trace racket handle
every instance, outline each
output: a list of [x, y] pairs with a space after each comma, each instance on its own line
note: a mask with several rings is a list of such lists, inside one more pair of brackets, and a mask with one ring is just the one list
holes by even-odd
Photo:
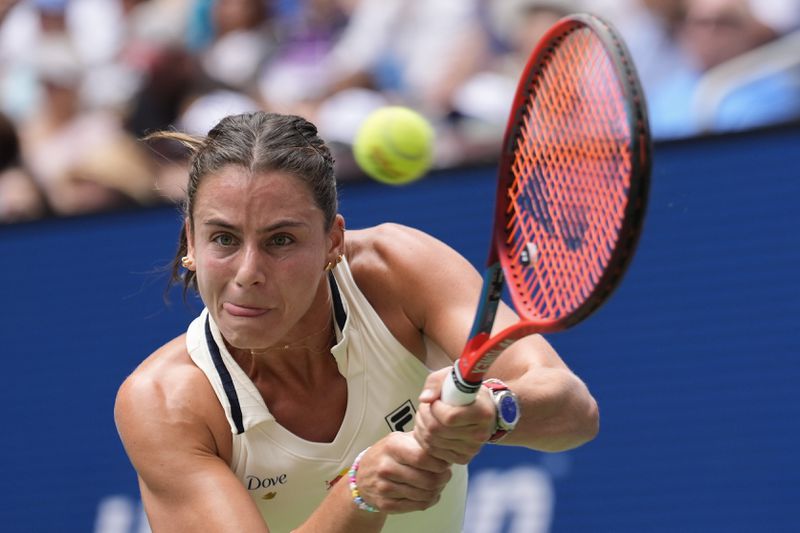
[[480, 384], [476, 385], [465, 382], [461, 376], [456, 364], [445, 379], [443, 384], [441, 396], [442, 401], [448, 404], [457, 406], [466, 405], [473, 403], [480, 387]]

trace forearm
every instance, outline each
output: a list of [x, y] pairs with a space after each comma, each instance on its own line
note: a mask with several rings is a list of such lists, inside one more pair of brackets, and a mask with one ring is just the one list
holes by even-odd
[[318, 532], [367, 533], [380, 532], [387, 518], [386, 513], [372, 513], [359, 509], [354, 503], [348, 485], [347, 479], [343, 477], [334, 486], [320, 505], [304, 523], [293, 531], [294, 533]]
[[517, 394], [521, 408], [521, 417], [516, 429], [505, 437], [500, 444], [523, 446], [542, 451], [555, 452], [567, 450], [581, 445], [595, 438], [599, 428], [599, 413], [597, 404], [584, 383], [566, 368], [537, 367], [531, 370], [520, 378], [505, 380], [506, 384]]

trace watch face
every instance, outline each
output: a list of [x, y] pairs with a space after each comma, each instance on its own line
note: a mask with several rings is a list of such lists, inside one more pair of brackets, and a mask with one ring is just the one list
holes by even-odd
[[509, 426], [513, 425], [517, 422], [518, 414], [518, 407], [516, 401], [511, 394], [506, 394], [501, 398], [498, 411], [503, 422]]

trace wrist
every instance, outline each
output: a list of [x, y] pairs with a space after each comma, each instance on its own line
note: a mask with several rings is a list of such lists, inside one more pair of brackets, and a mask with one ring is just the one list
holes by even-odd
[[506, 384], [497, 379], [487, 379], [481, 384], [489, 390], [496, 408], [496, 412], [495, 431], [488, 441], [492, 443], [498, 442], [504, 438], [515, 429], [520, 417], [520, 407], [516, 394], [508, 388]]
[[369, 447], [359, 453], [348, 472], [348, 483], [353, 503], [361, 510], [373, 513], [381, 512], [377, 508], [367, 503], [360, 494], [357, 483], [357, 475], [360, 465], [361, 460], [365, 454], [369, 449]]

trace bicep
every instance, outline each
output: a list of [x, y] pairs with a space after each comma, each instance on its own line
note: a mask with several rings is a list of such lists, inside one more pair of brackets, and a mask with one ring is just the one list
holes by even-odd
[[142, 469], [139, 478], [143, 504], [153, 532], [165, 531], [176, 532], [180, 531], [257, 532], [268, 532], [264, 521], [244, 487], [224, 462], [219, 457], [194, 457], [190, 460], [178, 461], [172, 465], [166, 464], [153, 469]]
[[[454, 360], [459, 357], [469, 337], [479, 302], [483, 281], [482, 275], [462, 256], [447, 246], [434, 240], [428, 244], [426, 251], [417, 253], [420, 259], [411, 283], [417, 288], [412, 292], [418, 297], [412, 303], [423, 333], [433, 339]], [[497, 359], [490, 370], [489, 375], [508, 378], [521, 375], [533, 367], [567, 368], [564, 363], [546, 339], [540, 335], [531, 335], [516, 342]], [[512, 308], [501, 301], [492, 330], [492, 336], [518, 322], [519, 318]]]
[[159, 386], [127, 384], [120, 390], [115, 408], [115, 417], [119, 433], [129, 457], [138, 474], [143, 503], [153, 531], [217, 531], [222, 532], [257, 531], [268, 532], [267, 528], [251, 497], [223, 459], [216, 455], [216, 449], [209, 427], [190, 408], [170, 405]]
[[405, 312], [417, 330], [431, 339], [444, 350], [451, 360], [455, 360], [460, 354], [468, 338], [481, 290], [481, 276], [467, 260], [447, 245], [425, 234], [414, 240], [413, 249], [397, 258], [401, 265], [390, 270], [403, 273], [401, 286], [396, 289], [398, 300], [403, 302]]

